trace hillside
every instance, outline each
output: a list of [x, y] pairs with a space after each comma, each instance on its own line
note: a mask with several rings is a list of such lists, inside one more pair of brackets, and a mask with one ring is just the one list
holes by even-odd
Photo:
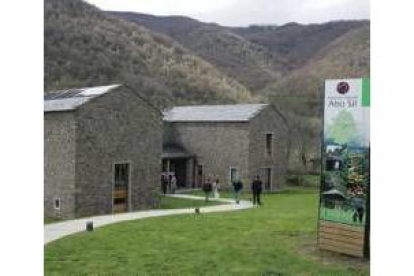
[[226, 103], [245, 102], [250, 100], [250, 93], [248, 89], [234, 80], [226, 76], [206, 61], [192, 54], [185, 48], [164, 35], [153, 33], [146, 29], [110, 16], [98, 9], [80, 0], [45, 0], [45, 20], [44, 33], [45, 55], [45, 90], [84, 86], [91, 86], [119, 82], [126, 83], [147, 96], [157, 105], [161, 107], [179, 104], [206, 103]]
[[138, 13], [122, 12], [109, 12], [110, 14], [145, 27], [155, 32], [164, 34], [172, 38], [215, 66], [223, 72], [249, 88], [254, 92], [279, 79], [290, 70], [289, 61], [280, 55], [269, 52], [265, 47], [254, 43], [230, 30], [217, 24], [205, 23], [187, 17], [177, 16], [156, 16]]
[[109, 12], [110, 14], [145, 27], [153, 31], [167, 35], [193, 51], [197, 55], [201, 56], [229, 76], [248, 87], [258, 95], [261, 95], [260, 90], [281, 80], [291, 72], [300, 68], [315, 58], [325, 47], [351, 30], [370, 25], [368, 21], [340, 21], [317, 24], [304, 25], [295, 23], [291, 23], [281, 26], [227, 27], [212, 23], [206, 23], [183, 16], [157, 16], [139, 13], [123, 12]]
[[289, 61], [292, 69], [297, 69], [303, 65], [311, 59], [324, 47], [349, 31], [360, 27], [369, 25], [369, 21], [335, 21], [326, 23], [305, 25], [296, 23], [290, 23], [280, 26], [252, 26], [245, 28], [235, 27], [237, 28], [228, 28], [232, 31], [244, 37], [253, 43], [263, 46], [274, 55], [282, 56]]

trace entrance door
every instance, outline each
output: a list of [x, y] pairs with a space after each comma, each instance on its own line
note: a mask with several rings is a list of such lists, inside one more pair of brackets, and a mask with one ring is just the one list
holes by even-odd
[[128, 212], [129, 196], [129, 187], [130, 171], [130, 167], [128, 163], [122, 164], [114, 164], [114, 175], [113, 198], [113, 213]]

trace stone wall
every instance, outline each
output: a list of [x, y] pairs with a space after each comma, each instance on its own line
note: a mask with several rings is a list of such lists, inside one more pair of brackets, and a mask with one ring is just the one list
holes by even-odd
[[172, 145], [177, 143], [177, 131], [175, 128], [174, 124], [169, 122], [163, 122], [163, 145]]
[[112, 190], [114, 178], [113, 168], [115, 163], [129, 163], [131, 172], [130, 183], [130, 211], [148, 208], [158, 204], [159, 198], [162, 143], [162, 120], [161, 115], [144, 101], [129, 91], [119, 88], [93, 100], [79, 108], [76, 112], [78, 122], [76, 160], [76, 216], [83, 216], [112, 213]]
[[[74, 199], [75, 187], [75, 157], [76, 147], [75, 143], [76, 133], [76, 126], [74, 114], [69, 112], [50, 112], [44, 114], [44, 214], [46, 218], [60, 218], [65, 219], [75, 217], [74, 211], [75, 205]], [[60, 209], [55, 209], [54, 202], [55, 199], [60, 199]]]
[[[263, 110], [254, 118], [250, 121], [250, 133], [249, 138], [250, 142], [249, 147], [249, 162], [250, 178], [257, 174], [260, 175], [262, 180], [264, 180], [264, 173], [263, 169], [268, 167], [272, 169], [272, 190], [280, 190], [285, 183], [285, 178], [287, 166], [287, 149], [288, 129], [282, 118], [271, 105]], [[272, 156], [266, 156], [265, 152], [266, 146], [266, 133], [273, 133]]]

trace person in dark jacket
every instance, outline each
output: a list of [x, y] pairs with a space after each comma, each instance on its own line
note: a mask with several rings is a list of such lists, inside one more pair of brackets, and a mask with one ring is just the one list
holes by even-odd
[[237, 178], [237, 180], [233, 182], [233, 184], [235, 195], [235, 200], [238, 205], [239, 203], [239, 198], [241, 191], [243, 187], [243, 184], [241, 180], [239, 179], [241, 178]]
[[167, 192], [168, 182], [167, 177], [164, 175], [162, 175], [161, 181], [162, 191], [165, 196]]
[[254, 179], [251, 186], [253, 195], [253, 205], [259, 204], [257, 205], [262, 205], [260, 200], [260, 196], [262, 191], [262, 183], [259, 176], [257, 174], [254, 178]]
[[168, 175], [167, 184], [167, 192], [170, 194], [172, 194], [172, 188], [171, 184], [173, 175], [171, 174]]

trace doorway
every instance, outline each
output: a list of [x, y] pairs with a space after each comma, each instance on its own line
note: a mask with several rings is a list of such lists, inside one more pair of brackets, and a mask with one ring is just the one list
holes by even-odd
[[129, 208], [129, 197], [130, 167], [129, 163], [123, 163], [119, 164], [114, 164], [114, 183], [112, 195], [113, 200], [112, 204], [113, 208], [113, 213], [127, 212]]
[[187, 166], [188, 158], [175, 158], [173, 159], [163, 159], [162, 162], [162, 173], [168, 177], [172, 175], [176, 176], [177, 186], [178, 189], [187, 187]]

